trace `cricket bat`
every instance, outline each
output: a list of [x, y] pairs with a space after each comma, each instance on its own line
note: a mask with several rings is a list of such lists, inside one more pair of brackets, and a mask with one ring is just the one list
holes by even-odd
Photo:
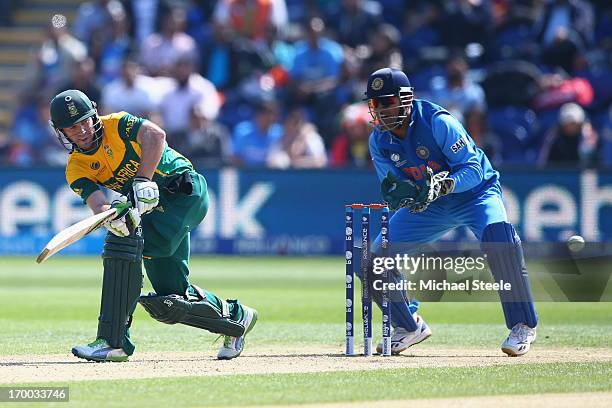
[[112, 219], [116, 216], [117, 208], [112, 208], [103, 212], [96, 214], [74, 224], [56, 234], [46, 245], [37, 257], [36, 262], [40, 264], [50, 257], [64, 248], [72, 244], [102, 226], [107, 220]]

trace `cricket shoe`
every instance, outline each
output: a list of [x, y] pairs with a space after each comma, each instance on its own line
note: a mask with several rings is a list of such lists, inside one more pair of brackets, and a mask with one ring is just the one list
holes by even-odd
[[[432, 333], [431, 329], [428, 326], [420, 315], [414, 314], [413, 316], [417, 325], [417, 330], [411, 332], [401, 327], [395, 327], [391, 339], [391, 353], [397, 355], [410, 347], [423, 341], [430, 337]], [[376, 349], [377, 353], [382, 354], [383, 348], [383, 343], [379, 342]]]
[[508, 355], [514, 357], [524, 355], [529, 351], [531, 343], [535, 342], [536, 336], [536, 329], [528, 326], [522, 323], [517, 323], [512, 329], [509, 335], [501, 346], [502, 351]]
[[224, 336], [224, 342], [218, 353], [217, 358], [223, 360], [228, 360], [239, 356], [243, 349], [246, 335], [250, 332], [257, 322], [258, 316], [258, 311], [242, 304], [243, 315], [239, 323], [245, 327], [245, 331], [243, 335], [238, 337]]
[[86, 345], [75, 346], [71, 349], [74, 356], [90, 361], [103, 362], [127, 362], [129, 357], [122, 348], [114, 348], [109, 345], [106, 340], [100, 338]]

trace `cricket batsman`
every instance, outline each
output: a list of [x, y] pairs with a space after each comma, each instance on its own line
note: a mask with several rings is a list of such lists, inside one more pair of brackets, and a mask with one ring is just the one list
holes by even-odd
[[[206, 180], [193, 169], [191, 162], [167, 145], [164, 131], [154, 123], [124, 112], [99, 117], [95, 103], [79, 90], [67, 90], [56, 95], [50, 103], [51, 123], [59, 140], [70, 151], [65, 175], [69, 185], [96, 214], [113, 207], [117, 209], [117, 216], [104, 225], [108, 229], [103, 250], [103, 279], [100, 312], [96, 339], [89, 344], [75, 346], [71, 351], [76, 357], [92, 361], [127, 361], [135, 348], [129, 330], [137, 301], [141, 304], [154, 319], [167, 324], [180, 323], [223, 335], [224, 342], [218, 354], [218, 359], [233, 359], [242, 353], [245, 337], [257, 322], [257, 310], [240, 304], [238, 300], [225, 300], [191, 283], [189, 277], [190, 233], [205, 218], [209, 203]], [[155, 292], [140, 297], [143, 280], [142, 263]], [[104, 187], [120, 194], [111, 203], [99, 187]]]
[[[502, 198], [499, 175], [481, 149], [477, 147], [460, 122], [443, 108], [426, 100], [414, 99], [413, 89], [407, 76], [400, 70], [383, 67], [370, 75], [365, 94], [375, 126], [369, 138], [369, 148], [381, 186], [382, 197], [392, 210], [397, 210], [390, 220], [390, 242], [395, 243], [432, 243], [453, 228], [468, 226], [487, 251], [489, 266], [496, 281], [511, 282], [511, 293], [499, 291], [506, 323], [510, 333], [501, 346], [503, 352], [511, 356], [519, 356], [528, 352], [536, 337], [536, 327], [538, 320], [530, 290], [529, 282], [520, 239], [512, 225], [508, 221]], [[432, 331], [415, 309], [419, 307], [402, 296], [399, 300], [391, 302], [393, 331], [391, 351], [396, 354], [428, 338]], [[380, 234], [373, 245], [380, 248]], [[382, 343], [376, 350], [382, 352]]]

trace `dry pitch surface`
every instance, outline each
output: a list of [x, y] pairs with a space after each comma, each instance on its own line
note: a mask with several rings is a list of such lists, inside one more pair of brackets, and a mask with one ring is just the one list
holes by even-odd
[[568, 362], [584, 363], [589, 362], [612, 362], [612, 348], [564, 348], [540, 349], [535, 346], [530, 353], [522, 357], [512, 358], [505, 356], [501, 351], [493, 349], [435, 348], [415, 348], [399, 356], [388, 357], [376, 356], [370, 358], [342, 356], [337, 348], [314, 347], [282, 350], [260, 348], [248, 351], [238, 358], [230, 361], [218, 361], [209, 353], [172, 353], [168, 352], [150, 353], [136, 353], [128, 363], [96, 363], [83, 361], [69, 354], [3, 356], [0, 365], [0, 384], [64, 381], [131, 379], [174, 377], [213, 376], [244, 374], [302, 373], [360, 370], [370, 370], [391, 368], [462, 367], [475, 367], [499, 365]]

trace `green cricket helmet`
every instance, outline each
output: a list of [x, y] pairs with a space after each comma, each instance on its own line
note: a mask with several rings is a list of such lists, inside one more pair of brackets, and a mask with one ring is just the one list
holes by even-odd
[[[50, 104], [50, 124], [54, 129], [61, 144], [70, 151], [75, 150], [84, 153], [94, 152], [99, 146], [101, 142], [103, 134], [103, 128], [102, 123], [98, 115], [95, 102], [91, 101], [83, 92], [74, 89], [70, 89], [57, 94], [52, 100]], [[83, 150], [75, 143], [68, 138], [62, 129], [70, 127], [90, 117], [93, 117], [93, 126], [94, 130], [93, 141], [93, 147], [89, 149]]]

